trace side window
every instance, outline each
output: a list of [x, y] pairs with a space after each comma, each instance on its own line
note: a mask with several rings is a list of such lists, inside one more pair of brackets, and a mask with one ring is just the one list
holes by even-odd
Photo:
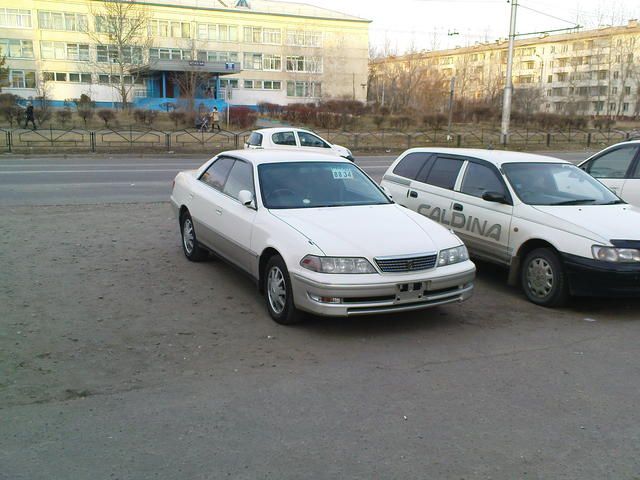
[[632, 175], [631, 178], [638, 179], [640, 179], [640, 162], [639, 160], [636, 164], [635, 171]]
[[619, 148], [613, 151], [606, 153], [592, 161], [588, 164], [586, 171], [596, 178], [620, 179], [625, 177], [630, 165], [638, 151], [639, 147], [635, 146]]
[[250, 136], [247, 142], [250, 146], [261, 146], [263, 137], [262, 134], [261, 134], [257, 132], [253, 132]]
[[328, 144], [318, 137], [309, 133], [305, 132], [300, 132], [299, 130], [298, 135], [300, 142], [301, 146], [306, 147], [327, 148], [331, 148]]
[[429, 160], [432, 154], [422, 153], [410, 153], [401, 160], [396, 166], [393, 171], [394, 174], [410, 179], [416, 179], [428, 160]]
[[294, 133], [292, 132], [280, 132], [272, 134], [272, 139], [273, 143], [278, 145], [297, 146], [297, 145]]
[[222, 191], [228, 175], [234, 164], [234, 160], [230, 158], [220, 158], [211, 165], [200, 178], [200, 180], [218, 190]]
[[464, 161], [459, 159], [445, 158], [437, 158], [426, 180], [426, 183], [435, 186], [447, 189], [453, 189], [457, 178]]
[[240, 190], [247, 190], [255, 194], [254, 191], [252, 166], [245, 162], [236, 160], [229, 174], [223, 190], [224, 193], [238, 200]]
[[485, 192], [495, 192], [505, 194], [504, 186], [497, 173], [489, 167], [476, 163], [470, 162], [466, 170], [464, 178], [461, 187], [461, 192], [475, 197], [481, 198]]

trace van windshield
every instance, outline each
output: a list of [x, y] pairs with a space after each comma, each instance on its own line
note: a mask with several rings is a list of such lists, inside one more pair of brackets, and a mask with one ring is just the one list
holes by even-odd
[[564, 206], [573, 205], [607, 205], [621, 203], [625, 203], [602, 184], [585, 172], [573, 165], [562, 163], [509, 163], [501, 165], [511, 185], [522, 202], [532, 205]]

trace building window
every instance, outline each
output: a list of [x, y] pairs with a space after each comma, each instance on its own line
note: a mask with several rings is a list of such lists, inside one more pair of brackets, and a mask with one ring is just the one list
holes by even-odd
[[292, 97], [321, 97], [321, 83], [317, 82], [295, 81], [287, 81], [287, 96]]
[[245, 43], [262, 43], [263, 39], [262, 34], [262, 27], [258, 27], [244, 26], [244, 34], [243, 38]]
[[69, 13], [54, 11], [38, 11], [38, 23], [40, 29], [49, 30], [82, 31], [87, 31], [87, 15], [75, 13]]
[[279, 29], [269, 29], [265, 28], [263, 31], [263, 36], [262, 40], [264, 44], [269, 44], [280, 45], [282, 42], [282, 31]]
[[238, 42], [238, 26], [222, 25], [218, 25], [218, 41], [225, 42]]
[[286, 56], [286, 68], [288, 72], [322, 73], [322, 57], [290, 56]]
[[280, 55], [264, 55], [263, 60], [263, 70], [270, 71], [282, 71], [282, 59]]
[[631, 88], [630, 86], [626, 86], [625, 85], [624, 90], [625, 95], [630, 95], [631, 93]]
[[4, 39], [0, 39], [0, 54], [5, 56], [8, 58], [34, 58], [33, 46], [33, 42], [30, 40]]
[[617, 71], [616, 70], [613, 74], [613, 78], [616, 79], [620, 78], [619, 77], [619, 72]]
[[610, 103], [609, 106], [609, 110], [611, 111], [615, 110], [616, 104], [614, 103]]
[[90, 73], [73, 73], [51, 72], [43, 72], [43, 80], [46, 82], [64, 82], [77, 83], [92, 84], [92, 77]]
[[224, 62], [239, 63], [239, 52], [214, 51], [198, 51], [197, 56], [198, 61], [215, 62]]
[[322, 47], [322, 32], [316, 31], [288, 30], [286, 33], [286, 44], [289, 46], [297, 46], [318, 47]]
[[597, 112], [602, 112], [604, 109], [604, 101], [594, 101], [593, 104], [594, 110]]
[[618, 93], [618, 87], [612, 87], [612, 94], [614, 94], [614, 95]]
[[180, 22], [154, 19], [149, 21], [149, 36], [156, 37], [186, 38], [191, 38], [190, 31], [190, 23], [186, 22]]
[[191, 52], [187, 50], [176, 49], [162, 48], [153, 48], [149, 50], [149, 56], [150, 60], [187, 60], [191, 59]]
[[259, 80], [244, 80], [243, 85], [245, 89], [253, 89], [274, 90], [281, 90], [282, 86], [281, 81]]
[[259, 53], [244, 53], [244, 61], [243, 68], [247, 70], [261, 70], [263, 62], [263, 55]]
[[[97, 57], [97, 63], [117, 63], [119, 58], [118, 47], [114, 45], [99, 45], [96, 47]], [[140, 47], [124, 46], [121, 50], [123, 58], [122, 59], [122, 63], [129, 64], [138, 64], [142, 63], [142, 50]]]
[[19, 9], [0, 8], [0, 27], [21, 28], [32, 28], [31, 14], [31, 10]]
[[220, 84], [221, 88], [226, 88], [230, 87], [233, 89], [237, 89], [239, 84], [237, 79], [220, 79]]
[[20, 88], [32, 88], [32, 89], [36, 87], [35, 75], [35, 71], [15, 70], [10, 70], [9, 75], [9, 85], [13, 88], [19, 89]]
[[628, 112], [629, 110], [629, 103], [623, 103], [623, 109], [622, 107], [623, 112]]

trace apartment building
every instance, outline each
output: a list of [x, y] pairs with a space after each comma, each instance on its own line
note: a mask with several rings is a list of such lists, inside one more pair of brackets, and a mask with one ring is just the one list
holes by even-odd
[[[513, 80], [516, 93], [536, 111], [576, 115], [604, 115], [636, 117], [640, 115], [640, 26], [637, 20], [629, 20], [628, 25], [517, 40], [514, 49]], [[448, 93], [451, 78], [455, 77], [457, 98], [498, 101], [505, 84], [508, 42], [504, 39], [489, 43], [483, 43], [468, 47], [439, 51], [422, 52], [398, 57], [391, 57], [377, 60], [371, 63], [370, 97], [379, 100], [385, 88], [388, 97], [402, 76], [413, 75], [413, 82], [434, 81], [441, 86], [440, 91]]]
[[23, 0], [19, 2], [0, 0], [0, 49], [9, 69], [9, 78], [1, 90], [27, 99], [45, 96], [57, 105], [86, 93], [101, 106], [120, 104], [125, 87], [128, 101], [145, 108], [163, 108], [187, 96], [195, 97], [197, 102], [224, 106], [226, 101], [236, 105], [255, 105], [261, 102], [284, 104], [296, 102], [313, 102], [326, 98], [346, 98], [365, 101], [368, 72], [368, 21], [338, 12], [303, 4], [260, 0], [135, 0], [136, 11], [145, 24], [126, 46], [114, 41], [113, 12], [109, 8], [114, 2], [95, 0]]

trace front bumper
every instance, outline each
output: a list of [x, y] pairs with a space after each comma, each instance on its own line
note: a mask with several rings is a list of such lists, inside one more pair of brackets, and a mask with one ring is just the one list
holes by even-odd
[[604, 262], [563, 253], [563, 259], [569, 282], [569, 288], [572, 295], [580, 296], [613, 297], [632, 297], [640, 295], [640, 264]]
[[[380, 274], [375, 282], [355, 284], [329, 283], [325, 280], [319, 281], [297, 273], [291, 275], [295, 306], [300, 309], [317, 315], [341, 317], [411, 311], [452, 303], [460, 303], [470, 298], [474, 287], [475, 267], [470, 261], [471, 267], [467, 265], [464, 269], [439, 276], [434, 276], [434, 270], [418, 275], [401, 276], [396, 274], [390, 277]], [[316, 299], [325, 297], [341, 299], [341, 303], [325, 303]], [[407, 284], [412, 291], [401, 291]], [[327, 274], [327, 280], [331, 280], [331, 276]]]

